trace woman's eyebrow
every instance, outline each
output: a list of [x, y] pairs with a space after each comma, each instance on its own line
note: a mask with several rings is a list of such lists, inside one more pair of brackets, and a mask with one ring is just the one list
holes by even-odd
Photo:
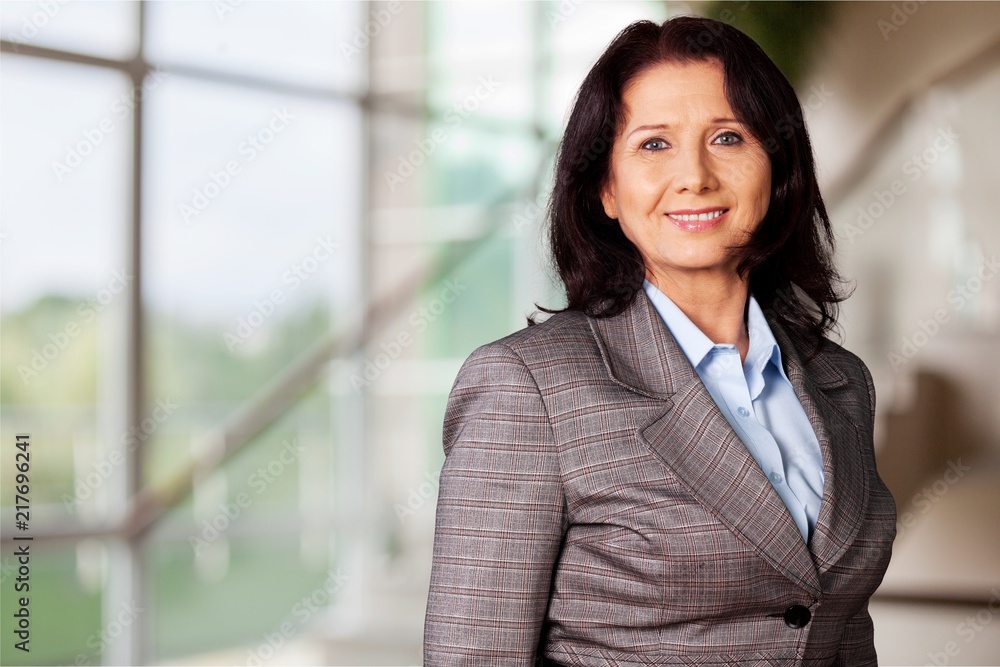
[[[635, 128], [628, 133], [627, 137], [631, 137], [634, 133], [647, 130], [662, 130], [669, 129], [671, 125], [664, 123], [658, 124], [649, 124], [640, 126]], [[727, 117], [718, 117], [720, 118], [715, 118], [710, 121], [710, 125], [729, 124], [741, 124], [738, 119]]]
[[643, 125], [636, 128], [629, 132], [628, 137], [630, 137], [637, 132], [648, 130], [658, 130], [669, 129], [669, 124], [662, 123], [664, 124], [659, 124]]

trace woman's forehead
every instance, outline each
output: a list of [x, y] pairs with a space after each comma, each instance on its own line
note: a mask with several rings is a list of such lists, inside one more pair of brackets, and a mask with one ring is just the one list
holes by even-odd
[[628, 124], [643, 124], [650, 122], [666, 125], [695, 120], [703, 122], [719, 121], [734, 118], [725, 91], [725, 80], [721, 66], [715, 63], [698, 61], [693, 63], [661, 63], [646, 70], [635, 77], [624, 91], [623, 100]]

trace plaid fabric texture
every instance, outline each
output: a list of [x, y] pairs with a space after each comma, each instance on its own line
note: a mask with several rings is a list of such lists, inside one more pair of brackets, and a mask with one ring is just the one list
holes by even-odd
[[[726, 420], [642, 292], [628, 310], [613, 318], [595, 319], [578, 312], [565, 312], [475, 351], [461, 369], [450, 396], [444, 426], [445, 463], [440, 479], [432, 573], [423, 640], [426, 667], [549, 664], [603, 667], [607, 665], [877, 665], [867, 602], [886, 570], [895, 533], [895, 506], [876, 470], [873, 448], [874, 389], [867, 369], [857, 357], [828, 341], [819, 355], [805, 363], [809, 345], [769, 319], [782, 352], [788, 376], [816, 431], [824, 458], [825, 486], [817, 527], [808, 547], [775, 491]], [[802, 628], [791, 627], [782, 616], [793, 604], [807, 608], [812, 616]]]

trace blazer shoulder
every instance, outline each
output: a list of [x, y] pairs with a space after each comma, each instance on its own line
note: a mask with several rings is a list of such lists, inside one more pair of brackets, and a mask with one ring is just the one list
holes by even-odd
[[778, 329], [791, 345], [795, 354], [801, 359], [807, 371], [821, 376], [819, 381], [830, 380], [828, 374], [832, 372], [865, 387], [870, 374], [867, 367], [860, 357], [836, 342], [825, 336], [821, 339], [818, 351], [814, 355], [815, 339], [808, 338], [792, 327], [778, 322]]
[[835, 363], [848, 377], [849, 383], [856, 385], [859, 389], [864, 388], [867, 392], [871, 413], [874, 420], [876, 394], [874, 381], [869, 368], [859, 356], [834, 342], [824, 338], [824, 351], [828, 350]]
[[871, 376], [868, 367], [858, 355], [839, 344], [824, 337], [820, 353], [822, 355], [827, 355], [829, 360], [852, 379], [860, 378], [869, 381]]
[[[831, 387], [844, 387], [855, 393], [858, 401], [866, 403], [873, 423], [874, 421], [876, 394], [874, 382], [870, 370], [860, 357], [834, 341], [824, 337], [818, 353], [805, 364], [805, 371], [822, 386]], [[809, 358], [801, 338], [794, 343], [799, 348], [798, 353], [804, 358]]]
[[450, 392], [444, 420], [444, 447], [447, 454], [467, 423], [477, 418], [515, 414], [526, 420], [531, 414], [549, 421], [544, 397], [558, 381], [552, 376], [578, 357], [585, 336], [590, 336], [589, 345], [596, 347], [584, 314], [560, 313], [539, 324], [533, 325], [475, 349], [461, 367]]
[[577, 358], [583, 353], [592, 348], [594, 353], [599, 356], [599, 352], [586, 314], [578, 311], [563, 311], [553, 315], [543, 322], [529, 326], [490, 343], [481, 346], [472, 353], [466, 363], [489, 360], [511, 359], [516, 358], [529, 368], [559, 360]]
[[857, 367], [864, 365], [860, 357], [840, 344], [824, 336], [819, 353], [822, 355], [827, 355], [836, 363]]

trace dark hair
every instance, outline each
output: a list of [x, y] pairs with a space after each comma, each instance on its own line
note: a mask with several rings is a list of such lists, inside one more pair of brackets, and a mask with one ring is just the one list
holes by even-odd
[[811, 147], [796, 94], [787, 79], [754, 41], [735, 28], [708, 18], [676, 17], [658, 25], [649, 21], [636, 21], [619, 33], [585, 78], [578, 92], [556, 160], [554, 189], [549, 204], [551, 252], [569, 300], [565, 310], [579, 310], [598, 318], [619, 314], [636, 298], [646, 273], [643, 258], [615, 221], [606, 215], [599, 195], [610, 171], [610, 149], [626, 121], [623, 94], [628, 83], [653, 65], [668, 62], [718, 61], [724, 72], [726, 97], [737, 119], [746, 126], [768, 152], [771, 169], [770, 203], [764, 219], [740, 250], [739, 274], [748, 278], [750, 289], [763, 309], [814, 340], [817, 346], [836, 322], [837, 304], [844, 299], [836, 287], [842, 282], [833, 264], [833, 232], [817, 183]]

